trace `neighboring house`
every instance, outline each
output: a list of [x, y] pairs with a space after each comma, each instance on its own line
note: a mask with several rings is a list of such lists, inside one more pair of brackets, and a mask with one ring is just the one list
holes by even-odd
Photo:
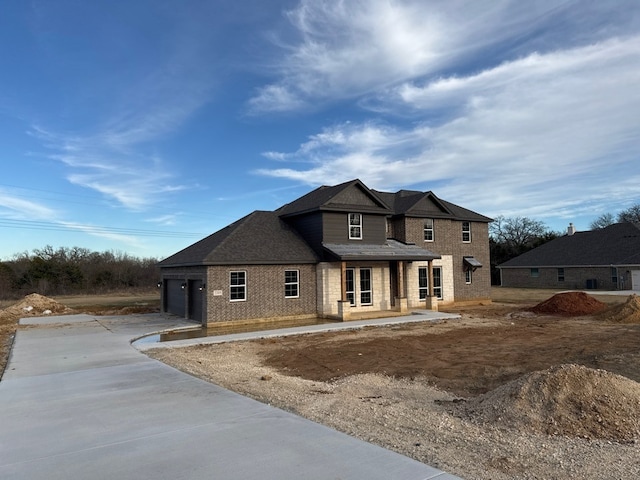
[[316, 316], [348, 320], [352, 315], [413, 309], [437, 309], [438, 303], [486, 300], [490, 298], [488, 223], [491, 219], [438, 198], [431, 192], [403, 191], [388, 193], [371, 190], [358, 179], [335, 186], [323, 186], [274, 211], [256, 211], [202, 240], [160, 262], [163, 311], [200, 321], [204, 324], [249, 319], [279, 319], [289, 317]]
[[601, 229], [576, 233], [573, 224], [569, 226], [568, 233], [504, 263], [498, 266], [501, 273], [501, 285], [507, 287], [621, 290], [640, 290], [640, 224], [628, 223], [617, 223]]

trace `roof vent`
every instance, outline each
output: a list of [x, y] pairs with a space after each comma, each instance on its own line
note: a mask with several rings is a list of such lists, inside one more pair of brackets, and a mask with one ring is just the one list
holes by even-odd
[[576, 233], [576, 229], [572, 222], [570, 223], [567, 230], [567, 234], [570, 236], [575, 234]]

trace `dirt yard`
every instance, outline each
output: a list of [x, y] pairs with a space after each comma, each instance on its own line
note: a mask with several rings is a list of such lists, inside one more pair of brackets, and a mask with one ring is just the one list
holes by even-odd
[[462, 319], [325, 334], [318, 334], [222, 345], [153, 350], [150, 355], [199, 377], [401, 453], [467, 479], [628, 479], [640, 476], [640, 300], [621, 297], [562, 296], [551, 299], [552, 292], [495, 290], [500, 303], [447, 309], [462, 315]]

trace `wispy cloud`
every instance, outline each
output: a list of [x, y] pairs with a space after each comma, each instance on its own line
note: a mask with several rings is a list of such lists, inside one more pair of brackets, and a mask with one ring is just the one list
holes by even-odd
[[[159, 24], [152, 32], [149, 24], [140, 23], [151, 38], [140, 44], [136, 27], [128, 28], [108, 17], [99, 31], [86, 38], [105, 50], [97, 52], [108, 66], [111, 58], [118, 58], [117, 68], [123, 68], [119, 76], [108, 70], [95, 72], [81, 84], [82, 92], [68, 95], [75, 101], [66, 107], [65, 121], [59, 123], [42, 119], [32, 125], [30, 132], [48, 150], [47, 157], [68, 167], [67, 179], [74, 184], [97, 191], [117, 204], [131, 210], [143, 210], [157, 201], [160, 193], [174, 192], [185, 188], [177, 178], [178, 174], [171, 159], [162, 158], [162, 141], [180, 132], [198, 110], [209, 102], [216, 82], [213, 63], [204, 61], [211, 52], [213, 35], [202, 10], [210, 7], [203, 6], [193, 11], [164, 6], [153, 11]], [[142, 53], [135, 63], [127, 61], [131, 54], [128, 50], [145, 44], [157, 42], [159, 47]], [[72, 54], [63, 43], [58, 49], [47, 43], [42, 50], [54, 59]], [[53, 9], [46, 8], [42, 14], [48, 16], [40, 23], [48, 25], [47, 18], [52, 17], [67, 28], [69, 19], [60, 20]], [[144, 22], [145, 16], [131, 16], [131, 22]], [[131, 46], [119, 39], [123, 36], [135, 40]], [[81, 103], [84, 97], [91, 97], [91, 102]], [[100, 62], [93, 62], [94, 67], [104, 68]]]
[[378, 1], [369, 0], [302, 0], [296, 7], [285, 13], [291, 27], [290, 38], [277, 42], [284, 55], [275, 62], [276, 79], [262, 87], [249, 102], [251, 112], [287, 111], [311, 108], [319, 103], [360, 97], [405, 80], [444, 74], [463, 63], [472, 70], [477, 59], [489, 55], [508, 60], [535, 50], [544, 53], [561, 45], [575, 46], [617, 34], [616, 28], [608, 23], [614, 15], [619, 24], [633, 22], [619, 13], [625, 6], [613, 9], [609, 6], [587, 5], [578, 1], [549, 1], [523, 2], [519, 1], [481, 2], [470, 0], [429, 1], [413, 0]]

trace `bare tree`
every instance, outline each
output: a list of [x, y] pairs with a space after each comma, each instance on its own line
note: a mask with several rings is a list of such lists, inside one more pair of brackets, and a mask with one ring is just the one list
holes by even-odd
[[622, 211], [618, 214], [617, 219], [619, 223], [627, 222], [632, 223], [640, 223], [640, 204], [635, 204], [627, 209]]
[[611, 225], [615, 223], [615, 219], [613, 214], [609, 213], [604, 213], [591, 222], [590, 227], [591, 230], [596, 230], [604, 228]]
[[493, 240], [498, 244], [502, 244], [514, 253], [519, 254], [531, 247], [541, 238], [545, 237], [549, 233], [546, 225], [542, 222], [526, 217], [511, 217], [497, 216], [490, 225], [490, 234]]

